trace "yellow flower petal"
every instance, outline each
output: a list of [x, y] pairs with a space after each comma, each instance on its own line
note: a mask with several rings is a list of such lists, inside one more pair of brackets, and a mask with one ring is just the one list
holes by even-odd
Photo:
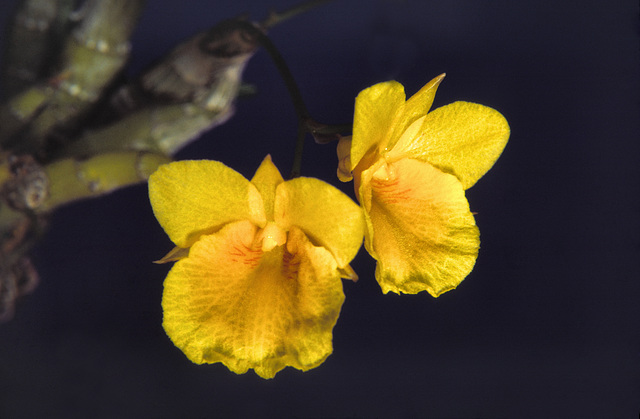
[[314, 244], [325, 247], [334, 255], [339, 267], [344, 268], [356, 255], [362, 243], [364, 232], [364, 223], [361, 209], [348, 196], [329, 184], [314, 178], [299, 177], [285, 182], [279, 185], [276, 192], [275, 213], [275, 222], [283, 228], [288, 229], [295, 225], [301, 228]]
[[166, 279], [163, 297], [164, 327], [171, 340], [194, 363], [210, 363], [221, 362], [236, 373], [245, 373], [250, 367], [263, 378], [271, 378], [287, 365], [306, 371], [321, 364], [332, 351], [332, 330], [337, 320], [344, 298], [339, 272], [334, 259], [326, 249], [313, 246], [299, 229], [294, 228], [289, 232], [286, 246], [278, 246], [265, 254], [256, 243], [257, 229], [251, 222], [241, 221], [226, 226], [215, 234], [204, 236], [192, 246], [188, 257], [177, 262]]
[[212, 233], [227, 223], [238, 220], [247, 219], [262, 227], [266, 221], [262, 199], [256, 187], [239, 173], [219, 162], [218, 161], [179, 161], [162, 166], [149, 177], [149, 195], [155, 216], [170, 238], [177, 246], [185, 248], [190, 246], [203, 234]]
[[460, 183], [454, 176], [442, 172], [427, 163], [411, 159], [403, 159], [389, 164], [382, 160], [363, 173], [360, 193], [368, 229], [365, 243], [370, 254], [378, 261], [376, 277], [384, 293], [391, 291], [398, 293], [415, 293], [425, 290], [435, 297], [454, 288], [467, 276], [474, 266], [479, 246], [479, 232]]
[[390, 135], [389, 142], [385, 148], [391, 149], [409, 126], [419, 119], [427, 114], [433, 103], [437, 89], [444, 78], [446, 74], [441, 74], [422, 87], [421, 89], [405, 102], [401, 113], [393, 124], [393, 129]]
[[478, 104], [466, 102], [453, 102], [455, 103], [438, 108], [427, 114], [419, 128], [415, 125], [409, 128], [391, 151], [390, 156], [404, 156], [430, 163], [446, 173], [454, 174], [460, 181], [465, 189], [470, 188], [491, 168], [504, 149], [510, 134], [510, 130], [506, 119], [494, 109]]
[[353, 138], [350, 160], [352, 167], [348, 170], [353, 170], [367, 153], [376, 147], [384, 147], [388, 141], [390, 132], [397, 114], [402, 111], [405, 100], [404, 88], [399, 82], [389, 81], [374, 85], [360, 92], [356, 98], [354, 115]]
[[264, 204], [265, 213], [268, 220], [273, 220], [273, 210], [275, 197], [275, 193], [277, 185], [285, 181], [284, 180], [276, 166], [273, 163], [270, 155], [267, 155], [256, 172], [250, 182], [254, 184], [262, 196]]

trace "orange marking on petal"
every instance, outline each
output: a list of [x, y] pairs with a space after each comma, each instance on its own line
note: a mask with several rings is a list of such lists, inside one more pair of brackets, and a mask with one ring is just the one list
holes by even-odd
[[373, 193], [377, 201], [381, 203], [394, 204], [411, 198], [412, 188], [406, 186], [403, 188], [399, 187], [400, 182], [398, 178], [387, 180], [373, 178], [371, 182]]
[[228, 254], [232, 257], [229, 259], [233, 262], [238, 262], [248, 266], [254, 267], [258, 265], [262, 256], [263, 252], [258, 248], [250, 248], [243, 245], [233, 245], [232, 250], [230, 250]]

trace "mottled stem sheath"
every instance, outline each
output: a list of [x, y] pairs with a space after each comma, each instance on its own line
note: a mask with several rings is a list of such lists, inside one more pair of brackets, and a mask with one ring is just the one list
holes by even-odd
[[[0, 141], [5, 148], [32, 154], [41, 152], [48, 136], [54, 129], [73, 125], [75, 119], [83, 115], [96, 103], [105, 87], [111, 82], [126, 62], [130, 48], [128, 41], [144, 5], [145, 0], [89, 0], [84, 5], [81, 14], [82, 20], [78, 27], [68, 36], [60, 58], [59, 71], [47, 80], [42, 81], [23, 91], [13, 98], [14, 106], [0, 108], [0, 116], [2, 120], [14, 121], [7, 125], [12, 126], [10, 130], [3, 129], [0, 133]], [[35, 103], [28, 102], [27, 111], [15, 107], [15, 103], [25, 103], [25, 98], [43, 95], [43, 99]]]
[[53, 210], [60, 206], [76, 200], [100, 196], [120, 188], [146, 181], [150, 175], [162, 164], [170, 162], [170, 158], [162, 154], [155, 153], [128, 151], [101, 154], [81, 161], [70, 158], [57, 161], [43, 167], [49, 181], [49, 195], [40, 206], [33, 210], [37, 213], [45, 213]]

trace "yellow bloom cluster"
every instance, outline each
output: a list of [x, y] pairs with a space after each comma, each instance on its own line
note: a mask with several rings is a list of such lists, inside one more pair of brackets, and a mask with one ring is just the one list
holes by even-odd
[[252, 368], [260, 377], [269, 378], [288, 365], [305, 371], [321, 364], [332, 351], [332, 332], [344, 300], [341, 278], [358, 279], [349, 265], [365, 239], [366, 250], [377, 260], [376, 278], [384, 292], [415, 293], [426, 290], [435, 297], [455, 287], [472, 271], [479, 249], [479, 233], [464, 192], [489, 170], [501, 153], [509, 137], [509, 127], [503, 116], [494, 110], [474, 103], [458, 102], [428, 112], [443, 76], [436, 77], [406, 102], [403, 86], [396, 82], [380, 83], [362, 91], [356, 98], [353, 135], [340, 140], [338, 147], [338, 177], [343, 181], [354, 180], [355, 192], [361, 207], [333, 186], [314, 178], [284, 180], [268, 155], [250, 181], [221, 163], [213, 161], [179, 161], [161, 167], [149, 179], [150, 200], [157, 219], [177, 247], [161, 261], [177, 261], [165, 280], [163, 299], [163, 325], [170, 339], [195, 363], [222, 363], [238, 374]]

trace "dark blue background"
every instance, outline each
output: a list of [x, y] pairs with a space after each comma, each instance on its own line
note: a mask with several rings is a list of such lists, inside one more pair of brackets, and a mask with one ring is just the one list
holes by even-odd
[[[39, 288], [20, 302], [14, 321], [0, 326], [0, 417], [207, 417], [212, 416], [389, 417], [636, 417], [640, 408], [640, 225], [638, 5], [636, 1], [487, 1], [465, 0], [401, 1], [335, 1], [273, 29], [270, 34], [289, 64], [314, 118], [327, 123], [350, 123], [355, 95], [365, 87], [391, 78], [402, 82], [410, 95], [439, 73], [447, 72], [434, 106], [466, 99], [499, 109], [510, 122], [512, 139], [496, 165], [467, 195], [481, 231], [482, 247], [475, 269], [459, 288], [436, 299], [424, 294], [410, 296], [382, 295], [373, 277], [374, 263], [363, 250], [353, 263], [361, 281], [344, 283], [346, 301], [334, 333], [334, 352], [321, 367], [304, 373], [288, 368], [268, 382], [250, 372], [239, 377], [220, 365], [193, 365], [170, 343], [161, 326], [161, 284], [170, 266], [150, 264], [173, 246], [152, 215], [145, 186], [133, 187], [100, 199], [70, 205], [53, 215], [50, 231], [32, 255], [42, 278]], [[289, 171], [296, 130], [295, 114], [283, 84], [263, 50], [250, 61], [244, 79], [258, 87], [259, 95], [239, 101], [235, 117], [181, 152], [177, 158], [217, 159], [250, 177], [268, 152], [285, 174]], [[256, 19], [264, 17], [269, 6], [282, 10], [294, 1], [166, 1], [150, 1], [133, 40], [132, 74], [140, 70], [180, 40], [225, 18], [247, 11]], [[302, 175], [321, 177], [351, 194], [350, 185], [340, 185], [335, 176], [335, 146], [319, 146], [307, 141]], [[15, 1], [4, 1], [0, 9], [6, 17]]]

